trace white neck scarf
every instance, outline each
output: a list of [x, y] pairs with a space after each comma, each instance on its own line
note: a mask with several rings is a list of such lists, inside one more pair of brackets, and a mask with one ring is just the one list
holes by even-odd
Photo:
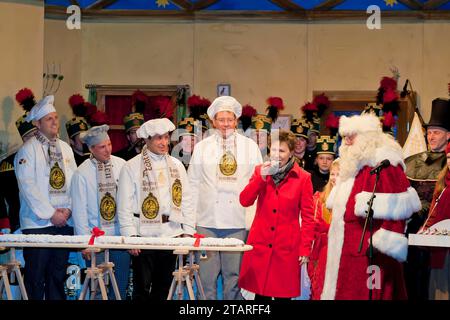
[[[140, 206], [140, 226], [141, 230], [147, 226], [157, 225], [161, 225], [162, 221], [162, 216], [160, 212], [160, 191], [162, 191], [158, 185], [158, 182], [155, 176], [155, 171], [152, 167], [152, 162], [146, 144], [142, 151], [141, 171], [142, 173], [141, 196], [142, 202]], [[171, 215], [177, 216], [181, 216], [182, 186], [180, 176], [178, 169], [168, 154], [163, 156], [167, 166], [170, 181], [168, 190], [171, 196]]]
[[105, 163], [99, 161], [91, 155], [90, 159], [96, 167], [98, 201], [100, 217], [101, 229], [108, 232], [109, 234], [113, 234], [116, 228], [117, 222], [116, 207], [116, 197], [117, 187], [113, 173], [111, 159]]
[[53, 206], [57, 208], [67, 205], [68, 201], [65, 167], [60, 144], [57, 138], [49, 139], [37, 130], [35, 135], [37, 140], [42, 144], [42, 149], [48, 165], [50, 169], [49, 180], [49, 191], [50, 201]]

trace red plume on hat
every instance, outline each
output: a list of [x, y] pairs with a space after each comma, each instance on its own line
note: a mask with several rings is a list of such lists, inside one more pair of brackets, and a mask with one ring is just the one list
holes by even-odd
[[206, 98], [204, 98], [194, 94], [188, 98], [187, 103], [190, 112], [190, 116], [194, 118], [195, 119], [199, 120], [201, 115], [206, 114], [208, 108], [211, 104], [210, 100]]
[[257, 114], [257, 110], [252, 106], [248, 104], [246, 104], [242, 109], [242, 113], [241, 118], [242, 116], [251, 118]]
[[148, 103], [148, 96], [143, 92], [139, 90], [135, 90], [137, 91], [134, 91], [131, 97], [132, 99], [132, 106], [136, 107], [135, 108], [135, 112], [141, 113], [143, 114]]
[[315, 96], [312, 102], [312, 103], [316, 105], [318, 109], [317, 114], [318, 117], [320, 118], [323, 114], [326, 109], [330, 106], [330, 102], [328, 98], [325, 94], [326, 93], [322, 93], [322, 94]]
[[36, 103], [35, 98], [33, 93], [30, 89], [26, 88], [23, 88], [17, 92], [15, 97], [17, 102], [19, 103], [26, 112], [30, 111]]
[[190, 96], [187, 100], [187, 105], [189, 108], [199, 106], [201, 106], [201, 100], [202, 100], [200, 96], [193, 94], [195, 95]]
[[272, 119], [272, 122], [275, 122], [278, 117], [280, 110], [284, 110], [284, 106], [282, 98], [278, 97], [269, 97], [267, 100], [268, 107], [266, 108], [267, 116]]
[[79, 94], [75, 94], [71, 96], [68, 101], [72, 109], [74, 115], [78, 117], [85, 117], [86, 115], [86, 110], [85, 101], [83, 97]]
[[86, 118], [89, 119], [94, 114], [98, 111], [97, 107], [93, 104], [89, 102], [85, 102], [86, 114]]
[[396, 91], [397, 89], [397, 83], [396, 79], [390, 77], [386, 77], [386, 76], [381, 79], [377, 95], [377, 101], [376, 101], [379, 105], [383, 104], [384, 97], [384, 93], [390, 90], [391, 91]]
[[394, 77], [388, 77], [386, 76], [381, 79], [376, 98], [376, 103], [382, 107], [383, 114], [391, 113], [391, 116], [394, 117], [398, 115], [399, 107], [400, 109], [399, 96], [397, 90], [397, 82], [395, 74]]
[[154, 98], [154, 104], [157, 109], [156, 112], [159, 116], [161, 118], [172, 118], [174, 111], [174, 106], [172, 101], [170, 97], [164, 96], [158, 96]]
[[242, 128], [244, 131], [248, 129], [251, 125], [251, 123], [252, 117], [256, 115], [257, 114], [257, 110], [252, 106], [248, 104], [246, 104], [242, 109], [242, 113], [240, 119], [240, 120], [242, 124]]
[[396, 79], [390, 77], [386, 77], [386, 76], [382, 78], [380, 82], [380, 87], [384, 89], [385, 90], [391, 89], [392, 90], [397, 90], [397, 83]]
[[330, 134], [333, 138], [334, 135], [335, 137], [338, 132], [339, 125], [339, 121], [340, 117], [336, 116], [334, 113], [330, 113], [325, 122], [325, 126], [330, 130]]
[[90, 115], [89, 121], [91, 126], [97, 126], [101, 125], [108, 124], [109, 120], [109, 119], [108, 115], [104, 112], [97, 110], [91, 117]]
[[307, 102], [301, 108], [304, 114], [306, 119], [310, 122], [312, 122], [314, 117], [316, 116], [319, 109], [315, 103]]
[[399, 99], [397, 92], [391, 89], [389, 89], [385, 91], [383, 95], [383, 102], [384, 104], [392, 102]]
[[390, 131], [393, 126], [395, 126], [395, 119], [392, 113], [393, 112], [388, 112], [386, 113], [385, 113], [382, 120], [383, 130], [384, 131]]
[[190, 108], [200, 107], [204, 107], [208, 108], [211, 103], [207, 98], [204, 98], [194, 94], [195, 95], [190, 96], [187, 101], [187, 106]]

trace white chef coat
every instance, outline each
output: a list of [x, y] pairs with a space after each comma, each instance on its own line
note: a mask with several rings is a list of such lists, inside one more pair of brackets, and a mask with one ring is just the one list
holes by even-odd
[[[50, 166], [46, 157], [48, 154], [48, 147], [39, 142], [36, 137], [32, 137], [21, 146], [16, 155], [15, 160], [15, 171], [19, 188], [20, 208], [20, 221], [21, 229], [31, 229], [48, 227], [53, 225], [50, 220], [56, 209], [52, 205], [50, 201], [49, 190], [49, 182]], [[60, 145], [64, 163], [67, 195], [59, 207], [71, 209], [70, 186], [72, 176], [77, 167], [72, 150], [69, 145], [62, 140], [58, 139]], [[69, 217], [68, 225], [72, 226], [72, 219]]]
[[148, 150], [148, 154], [151, 159], [152, 165], [158, 185], [159, 203], [159, 214], [169, 215], [169, 222], [145, 227], [145, 231], [141, 230], [139, 217], [133, 215], [139, 214], [143, 199], [141, 199], [141, 187], [143, 176], [143, 171], [141, 167], [142, 159], [142, 153], [129, 160], [123, 167], [120, 174], [117, 197], [118, 207], [118, 215], [121, 235], [126, 236], [138, 235], [152, 237], [174, 237], [183, 234], [195, 234], [195, 214], [193, 210], [191, 194], [186, 171], [182, 163], [177, 159], [170, 156], [173, 163], [177, 166], [180, 176], [182, 187], [181, 217], [171, 210], [172, 200], [170, 190], [172, 186], [170, 184], [169, 169], [164, 156], [155, 154]]
[[262, 158], [261, 153], [256, 143], [252, 140], [236, 132], [229, 136], [227, 139], [236, 139], [236, 152], [237, 170], [235, 174], [237, 181], [233, 190], [222, 191], [218, 179], [218, 164], [223, 153], [222, 138], [217, 131], [214, 134], [196, 144], [189, 167], [188, 172], [196, 215], [196, 224], [203, 227], [223, 229], [246, 228], [246, 209], [240, 205], [239, 198], [240, 193], [248, 183], [253, 173], [255, 166], [262, 163]]
[[[93, 228], [96, 227], [101, 228], [101, 223], [99, 206], [98, 193], [97, 168], [93, 161], [90, 159], [86, 159], [78, 168], [73, 175], [71, 185], [72, 209], [72, 213], [75, 235], [90, 235]], [[121, 170], [126, 161], [118, 157], [111, 155], [112, 170], [116, 186], [118, 183]], [[104, 230], [106, 235], [116, 236], [120, 235], [119, 225], [117, 219], [117, 211], [116, 214], [116, 224], [114, 231], [108, 229]]]

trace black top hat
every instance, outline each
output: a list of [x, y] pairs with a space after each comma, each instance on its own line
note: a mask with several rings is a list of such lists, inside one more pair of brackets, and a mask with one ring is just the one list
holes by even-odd
[[449, 100], [442, 98], [437, 98], [432, 101], [432, 110], [430, 120], [428, 124], [424, 126], [426, 127], [433, 126], [445, 128], [446, 130], [450, 131], [450, 104]]

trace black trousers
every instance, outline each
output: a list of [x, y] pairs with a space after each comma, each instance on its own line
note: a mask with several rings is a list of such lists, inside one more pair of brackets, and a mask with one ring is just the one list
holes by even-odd
[[[407, 292], [409, 300], [428, 300], [429, 281], [430, 273], [430, 251], [426, 248], [417, 247], [413, 246], [409, 246], [408, 249], [407, 260], [404, 264], [404, 273]], [[413, 233], [417, 233], [422, 225], [424, 224], [427, 216], [426, 214], [419, 215], [418, 213], [414, 213], [407, 225], [407, 234]]]
[[168, 295], [171, 283], [173, 278], [172, 273], [174, 271], [176, 262], [176, 256], [171, 251], [155, 250], [141, 250], [141, 253], [137, 256], [132, 256], [133, 276], [133, 300], [145, 301], [166, 300]]
[[[69, 254], [70, 250], [66, 249], [40, 248], [24, 248], [23, 253], [25, 264], [24, 281], [28, 296], [30, 300], [43, 300], [45, 296], [45, 300], [65, 300], [66, 296], [64, 290], [64, 285], [68, 263]], [[23, 234], [38, 234], [61, 235], [73, 235], [73, 228], [68, 226], [62, 227], [51, 227], [21, 230]]]

